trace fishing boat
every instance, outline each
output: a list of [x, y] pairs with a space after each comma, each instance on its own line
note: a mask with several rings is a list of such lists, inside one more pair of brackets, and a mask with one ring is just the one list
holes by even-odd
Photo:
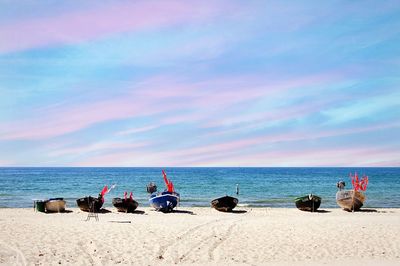
[[306, 211], [314, 212], [315, 211], [320, 207], [321, 202], [321, 198], [318, 196], [311, 194], [308, 195], [296, 198], [295, 201], [296, 206], [299, 210]]
[[86, 196], [88, 197], [85, 197], [77, 199], [77, 204], [80, 209], [81, 210], [87, 212], [91, 211], [91, 209], [95, 212], [99, 212], [104, 202], [103, 198], [100, 196], [96, 198], [91, 196]]
[[77, 199], [77, 204], [80, 209], [81, 210], [87, 212], [91, 211], [94, 212], [99, 212], [102, 207], [104, 203], [104, 196], [110, 191], [106, 185], [99, 194], [97, 198], [95, 197], [89, 196]]
[[226, 212], [230, 212], [235, 208], [239, 201], [237, 200], [239, 199], [229, 196], [224, 196], [219, 198], [218, 198], [211, 201], [211, 206], [214, 208], [219, 211]]
[[336, 197], [337, 204], [342, 208], [347, 211], [355, 211], [360, 210], [366, 198], [364, 194], [362, 192], [353, 190], [343, 190], [337, 192]]
[[63, 212], [65, 211], [66, 201], [62, 198], [51, 198], [45, 201], [45, 206], [46, 212]]
[[130, 196], [131, 197], [127, 198], [127, 192], [124, 193], [124, 198], [113, 198], [112, 201], [113, 206], [117, 208], [119, 212], [133, 213], [136, 209], [138, 206], [138, 202], [132, 198], [132, 193], [131, 191]]
[[157, 188], [155, 184], [154, 183], [150, 183], [147, 187], [147, 191], [151, 194], [149, 200], [150, 205], [158, 211], [167, 212], [171, 212], [178, 204], [180, 200], [180, 195], [174, 189], [174, 187], [172, 181], [168, 179], [166, 174], [164, 170], [162, 170], [163, 177], [167, 188], [165, 191], [157, 193]]
[[366, 191], [368, 183], [368, 176], [364, 176], [360, 181], [356, 172], [354, 176], [350, 174], [352, 180], [353, 190], [344, 190], [345, 182], [341, 181], [336, 184], [339, 190], [336, 194], [336, 201], [338, 205], [342, 208], [347, 211], [358, 211], [363, 205], [365, 201], [366, 197], [362, 191]]

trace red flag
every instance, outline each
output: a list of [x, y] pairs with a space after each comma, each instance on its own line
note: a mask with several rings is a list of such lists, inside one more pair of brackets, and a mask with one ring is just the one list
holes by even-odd
[[172, 182], [170, 180], [168, 187], [168, 191], [170, 192], [174, 192], [174, 186]]
[[368, 176], [366, 176], [364, 175], [360, 181], [357, 173], [355, 173], [354, 177], [350, 172], [350, 176], [352, 180], [352, 184], [355, 191], [362, 190], [360, 191], [365, 191], [367, 187], [368, 183]]
[[107, 185], [105, 186], [104, 187], [100, 194], [101, 194], [102, 198], [108, 191], [108, 189]]
[[166, 185], [167, 189], [168, 192], [172, 192], [174, 191], [174, 187], [172, 182], [169, 180], [168, 179], [166, 174], [164, 170], [162, 170], [163, 177]]
[[360, 186], [359, 184], [360, 190], [365, 191], [367, 187], [368, 183], [368, 176], [363, 176], [362, 180], [360, 182]]
[[166, 174], [164, 170], [162, 170], [163, 177], [166, 185], [168, 188], [169, 181]]

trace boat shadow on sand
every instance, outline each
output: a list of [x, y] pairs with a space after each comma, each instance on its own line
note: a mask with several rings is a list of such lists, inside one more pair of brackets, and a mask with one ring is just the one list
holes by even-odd
[[184, 214], [195, 215], [197, 214], [192, 211], [184, 210], [173, 210], [170, 212], [163, 212], [166, 213], [173, 213]]
[[320, 209], [322, 210], [316, 210], [313, 212], [318, 213], [330, 213], [331, 211]]
[[361, 209], [354, 212], [367, 212], [365, 213], [379, 212], [375, 209]]
[[218, 213], [234, 214], [243, 214], [249, 212], [246, 210], [238, 210], [222, 211], [218, 211], [217, 209]]
[[129, 214], [127, 215], [131, 214], [144, 215], [147, 213], [145, 211], [139, 210], [134, 210], [132, 213], [132, 211], [130, 212], [118, 211], [114, 213], [123, 214]]
[[233, 210], [227, 213], [241, 214], [246, 213], [248, 212], [245, 210]]
[[137, 210], [133, 211], [133, 214], [138, 214], [142, 215], [146, 214], [145, 211], [140, 210]]
[[101, 209], [96, 213], [104, 213], [102, 214], [106, 213], [110, 213], [113, 212], [107, 209], [101, 208], [103, 209]]
[[65, 213], [71, 213], [74, 211], [70, 210], [61, 210], [58, 212], [51, 212], [47, 211], [46, 214], [50, 214]]

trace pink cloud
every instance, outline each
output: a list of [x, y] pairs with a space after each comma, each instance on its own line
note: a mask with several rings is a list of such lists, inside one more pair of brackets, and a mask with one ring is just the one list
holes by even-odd
[[[331, 82], [333, 82], [341, 76], [336, 73], [328, 73], [318, 75], [291, 79], [284, 81], [265, 80], [263, 81], [255, 79], [245, 79], [240, 81], [232, 80], [243, 84], [236, 87], [233, 85], [226, 91], [224, 90], [215, 96], [201, 98], [197, 100], [198, 105], [214, 103], [220, 108], [224, 106], [228, 106], [247, 101], [251, 101], [253, 105], [261, 99], [268, 99], [276, 105], [284, 95], [286, 100], [292, 95], [303, 94], [307, 94], [307, 89]], [[271, 123], [290, 118], [297, 117], [317, 111], [324, 107], [328, 103], [333, 102], [336, 100], [342, 100], [341, 95], [334, 98], [324, 99], [319, 99], [319, 102], [313, 103], [306, 103], [294, 105], [289, 108], [285, 105], [279, 106], [274, 105], [272, 109], [265, 107], [266, 111], [260, 111], [256, 113], [248, 113], [246, 112], [234, 115], [222, 113], [220, 116], [212, 117], [201, 126], [205, 128], [247, 123], [251, 123], [254, 128], [261, 124], [265, 125], [267, 120]]]
[[234, 152], [234, 151], [217, 154], [215, 155], [211, 153], [207, 156], [196, 156], [184, 158], [180, 161], [181, 165], [200, 166], [280, 166], [284, 167], [307, 166], [359, 166], [388, 166], [399, 165], [400, 161], [392, 159], [400, 156], [400, 152], [381, 148], [369, 147], [360, 147], [352, 148], [346, 147], [326, 148], [322, 147], [311, 149], [303, 149], [299, 150], [294, 147], [292, 150], [270, 149], [259, 152], [253, 152], [251, 155], [240, 152]]
[[140, 158], [139, 153], [136, 153], [132, 151], [124, 151], [126, 152], [110, 153], [92, 156], [87, 156], [87, 159], [81, 160], [77, 161], [79, 162], [71, 163], [73, 164], [71, 165], [84, 167], [89, 166], [94, 167], [111, 166], [109, 167], [118, 166], [147, 166], [143, 164], [144, 165], [135, 164], [133, 158], [137, 157]]
[[[220, 146], [225, 150], [211, 149], [204, 148], [204, 153], [197, 153], [203, 148], [195, 148], [193, 153], [176, 150], [166, 151], [128, 151], [103, 154], [88, 157], [87, 159], [73, 164], [79, 166], [293, 166], [343, 166], [393, 166], [400, 165], [400, 161], [392, 158], [400, 158], [400, 151], [394, 150], [374, 147], [341, 147], [327, 148], [321, 147], [310, 149], [300, 149], [283, 150], [279, 148], [265, 150], [248, 154], [244, 153], [239, 149], [227, 149], [228, 147], [224, 144]], [[237, 148], [245, 143], [239, 143], [236, 147]]]
[[0, 43], [0, 52], [10, 52], [23, 50], [38, 47], [56, 44], [69, 44], [82, 42], [116, 33], [135, 31], [165, 27], [178, 24], [202, 21], [216, 15], [221, 8], [221, 3], [217, 4], [213, 2], [194, 6], [190, 1], [144, 1], [126, 2], [126, 1], [96, 9], [64, 14], [58, 14], [51, 17], [38, 18], [2, 25], [0, 25], [0, 35], [2, 40]]
[[133, 150], [118, 151], [108, 152], [105, 154], [98, 154], [91, 156], [86, 156], [86, 159], [71, 163], [71, 165], [78, 166], [112, 166], [119, 167], [117, 166], [136, 167], [150, 166], [173, 165], [171, 161], [165, 153], [161, 152], [155, 152], [147, 150], [142, 149], [138, 150], [133, 149]]
[[[22, 119], [0, 124], [0, 139], [5, 140], [16, 140], [20, 139], [33, 140], [45, 139], [77, 131], [97, 123], [121, 119], [152, 115], [190, 106], [190, 101], [177, 102], [173, 103], [163, 100], [170, 97], [181, 95], [182, 90], [171, 90], [169, 94], [163, 95], [162, 83], [166, 85], [168, 91], [168, 82], [173, 86], [172, 80], [165, 83], [167, 79], [161, 79], [155, 78], [155, 82], [150, 79], [142, 83], [131, 93], [127, 93], [108, 100], [93, 100], [93, 102], [80, 103], [79, 105], [67, 103], [55, 104], [32, 111]], [[154, 96], [147, 94], [146, 91], [155, 91]], [[187, 90], [191, 90], [190, 85], [185, 86]], [[162, 97], [156, 97], [157, 91]]]
[[15, 165], [15, 162], [14, 162], [10, 160], [5, 160], [1, 159], [0, 162], [0, 167], [3, 167]]
[[254, 166], [268, 158], [268, 164], [276, 166], [302, 166], [306, 165], [311, 166], [349, 166], [371, 166], [375, 165], [384, 166], [388, 166], [387, 162], [400, 155], [399, 151], [393, 151], [381, 148], [371, 147], [347, 147], [327, 148], [321, 147], [316, 149], [306, 150], [276, 151], [257, 154], [252, 156], [253, 162], [250, 160], [246, 160], [246, 163]]
[[[160, 114], [162, 115], [157, 122], [157, 126], [180, 123], [187, 121], [191, 123], [201, 123], [205, 128], [220, 125], [218, 118], [225, 115], [233, 116], [225, 113], [225, 107], [235, 106], [242, 101], [254, 100], [275, 94], [332, 79], [331, 75], [321, 75], [321, 76], [296, 79], [282, 83], [275, 82], [271, 85], [262, 85], [269, 82], [255, 76], [228, 77], [200, 82], [193, 82], [179, 81], [173, 78], [163, 77], [154, 77], [137, 84], [130, 92], [112, 99], [89, 102], [78, 105], [65, 103], [35, 110], [23, 119], [8, 123], [1, 123], [0, 139], [6, 140], [25, 139], [44, 139], [77, 131], [97, 123], [115, 120]], [[299, 113], [299, 108], [309, 110], [310, 106], [300, 107], [293, 109], [278, 112], [279, 116], [292, 116]], [[237, 118], [239, 122], [248, 119], [246, 114]], [[259, 120], [265, 117], [252, 117]]]
[[150, 131], [159, 127], [159, 125], [149, 125], [151, 126], [139, 127], [139, 128], [137, 127], [121, 131], [116, 133], [117, 136], [133, 135], [138, 133], [142, 133]]
[[[278, 80], [274, 77], [255, 75], [226, 76], [202, 81], [195, 82], [175, 79], [170, 77], [160, 76], [152, 78], [144, 82], [140, 83], [141, 87], [151, 88], [138, 93], [143, 97], [148, 97], [154, 99], [161, 99], [165, 100], [178, 99], [186, 99], [178, 104], [183, 105], [190, 99], [190, 106], [206, 107], [213, 109], [213, 107], [220, 109], [225, 106], [233, 105], [242, 102], [280, 94], [286, 91], [299, 90], [309, 86], [315, 86], [334, 81], [341, 78], [342, 74], [339, 72], [323, 73], [318, 75], [295, 78], [288, 78], [288, 80]], [[167, 104], [175, 104], [172, 100]]]
[[151, 114], [158, 111], [163, 110], [162, 107], [152, 108], [151, 104], [145, 101], [141, 101], [133, 95], [126, 96], [114, 99], [82, 104], [77, 106], [71, 105], [67, 105], [52, 107], [47, 109], [43, 109], [37, 112], [33, 112], [34, 117], [30, 119], [25, 119], [2, 125], [2, 129], [0, 135], [0, 139], [6, 140], [25, 139], [44, 139], [61, 135], [68, 133], [74, 132], [100, 122], [108, 121], [116, 119], [122, 119], [130, 117], [136, 117]]
[[[236, 166], [240, 165], [253, 166], [271, 165], [272, 166], [296, 166], [307, 165], [311, 166], [338, 165], [356, 165], [357, 163], [364, 165], [363, 162], [375, 163], [382, 160], [382, 165], [395, 155], [392, 154], [399, 152], [388, 149], [377, 148], [373, 145], [366, 148], [348, 148], [344, 147], [332, 148], [326, 148], [322, 147], [307, 151], [303, 149], [297, 152], [295, 145], [290, 152], [273, 148], [266, 151], [257, 152], [253, 150], [250, 155], [246, 155], [245, 150], [261, 147], [272, 147], [271, 144], [294, 142], [322, 139], [329, 137], [344, 136], [352, 134], [360, 134], [380, 129], [397, 127], [400, 125], [394, 124], [386, 124], [361, 128], [339, 129], [317, 132], [300, 131], [285, 133], [278, 133], [244, 139], [240, 139], [229, 141], [219, 141], [213, 144], [197, 146], [196, 147], [165, 152], [164, 156], [170, 160], [171, 165], [182, 166], [182, 165], [201, 166], [218, 166], [216, 165]], [[318, 161], [317, 157], [325, 153], [332, 161], [322, 159]], [[335, 153], [335, 149], [341, 149], [341, 152]], [[362, 152], [356, 153], [360, 150], [368, 150], [368, 152]], [[317, 165], [309, 162], [321, 162]], [[379, 157], [374, 156], [379, 150]], [[346, 153], [341, 154], [342, 151], [346, 151]]]
[[53, 156], [74, 155], [79, 154], [79, 155], [91, 153], [97, 153], [102, 152], [104, 153], [117, 150], [130, 150], [144, 147], [149, 144], [143, 141], [139, 143], [130, 143], [118, 141], [102, 141], [91, 144], [82, 146], [67, 148], [58, 148], [50, 153], [49, 151], [49, 156], [55, 157]]

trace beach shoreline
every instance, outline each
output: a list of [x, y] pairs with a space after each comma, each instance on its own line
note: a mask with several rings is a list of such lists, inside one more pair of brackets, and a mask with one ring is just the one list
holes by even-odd
[[[295, 208], [295, 198], [312, 193], [322, 198], [321, 208], [334, 208], [338, 207], [336, 202], [337, 182], [343, 179], [347, 184], [346, 190], [352, 188], [351, 180], [348, 176], [350, 172], [367, 173], [370, 177], [371, 184], [365, 193], [366, 197], [364, 208], [385, 208], [400, 207], [399, 187], [397, 181], [400, 174], [400, 168], [356, 168], [328, 167], [312, 168], [308, 167], [294, 168], [282, 167], [262, 168], [240, 167], [233, 168], [227, 167], [190, 167], [184, 168], [173, 167], [164, 169], [174, 184], [176, 191], [180, 193], [180, 202], [182, 206], [193, 207], [204, 206], [209, 208], [211, 200], [225, 195], [236, 196], [239, 200], [239, 205], [246, 205], [252, 207]], [[105, 196], [105, 202], [103, 207], [112, 208], [111, 199], [117, 197], [124, 197], [124, 192], [132, 193], [141, 206], [148, 206], [149, 195], [145, 189], [149, 182], [155, 182], [158, 186], [159, 191], [163, 191], [165, 187], [162, 175], [163, 168], [121, 168], [98, 168], [94, 167], [82, 168], [67, 167], [59, 168], [40, 167], [34, 168], [0, 168], [0, 182], [3, 188], [0, 192], [0, 207], [7, 207], [16, 208], [32, 206], [32, 199], [56, 198], [61, 197], [67, 202], [67, 206], [72, 207], [76, 206], [76, 200], [86, 196], [97, 196], [105, 185], [117, 184], [115, 188]], [[240, 187], [239, 195], [236, 194], [236, 183]]]
[[353, 265], [398, 265], [400, 261], [400, 208], [392, 208], [365, 209], [354, 213], [344, 211], [338, 208], [326, 209], [313, 213], [303, 212], [293, 208], [256, 208], [240, 207], [233, 213], [223, 213], [207, 207], [179, 207], [175, 212], [166, 214], [154, 211], [148, 207], [139, 207], [135, 214], [119, 213], [113, 208], [109, 208], [110, 213], [98, 213], [99, 221], [92, 217], [87, 222], [88, 213], [67, 206], [68, 212], [47, 214], [33, 211], [33, 208], [0, 208], [0, 227], [2, 233], [0, 239], [0, 264], [5, 265], [102, 265], [107, 264], [150, 265], [158, 264], [169, 265], [178, 264], [215, 265], [334, 265], [349, 263]]

